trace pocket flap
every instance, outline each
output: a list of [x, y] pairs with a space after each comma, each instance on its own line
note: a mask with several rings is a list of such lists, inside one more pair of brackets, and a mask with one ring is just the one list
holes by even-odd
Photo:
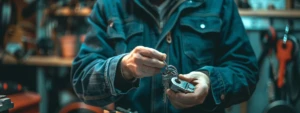
[[216, 32], [220, 32], [222, 23], [221, 19], [219, 17], [215, 16], [200, 17], [194, 16], [196, 17], [187, 16], [189, 17], [183, 17], [180, 21], [180, 25], [191, 28], [192, 29], [200, 33]]
[[126, 22], [124, 30], [128, 41], [128, 38], [132, 37], [132, 36], [143, 32], [144, 30], [143, 24], [139, 24], [141, 23], [134, 21], [132, 21], [127, 23]]
[[108, 22], [107, 31], [108, 38], [113, 39], [125, 39], [123, 40], [127, 39], [125, 37], [125, 35], [122, 23], [120, 20], [116, 19], [112, 19]]

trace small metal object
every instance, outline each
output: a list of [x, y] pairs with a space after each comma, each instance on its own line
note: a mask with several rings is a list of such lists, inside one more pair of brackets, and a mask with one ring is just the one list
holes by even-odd
[[195, 86], [192, 84], [185, 81], [181, 80], [177, 77], [173, 77], [171, 80], [171, 88], [169, 88], [175, 92], [176, 93], [180, 93], [178, 92], [183, 93], [193, 93], [195, 89]]
[[14, 107], [14, 103], [12, 102], [10, 98], [8, 98], [4, 95], [0, 95], [0, 113], [9, 113], [9, 109], [10, 109]]
[[288, 40], [289, 30], [289, 26], [286, 26], [285, 31], [285, 33], [283, 39], [284, 44], [286, 44], [287, 40]]
[[203, 24], [200, 24], [200, 28], [204, 29], [206, 27], [205, 24], [201, 23]]
[[165, 68], [167, 69], [163, 72], [163, 75], [168, 76], [172, 76], [170, 77], [177, 76], [178, 76], [178, 73], [176, 67], [172, 66], [174, 65], [169, 65]]
[[169, 87], [170, 89], [170, 82], [173, 77], [178, 77], [178, 72], [176, 68], [177, 67], [175, 67], [172, 65], [168, 65], [166, 64], [168, 63], [164, 62], [167, 66], [166, 66], [165, 70], [162, 74], [162, 80], [164, 88], [164, 94], [165, 92], [164, 97], [163, 99], [165, 103], [167, 100], [166, 95], [166, 91]]

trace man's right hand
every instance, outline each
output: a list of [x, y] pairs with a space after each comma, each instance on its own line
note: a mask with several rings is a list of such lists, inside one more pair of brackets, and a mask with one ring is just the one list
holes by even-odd
[[124, 56], [121, 62], [122, 73], [124, 78], [128, 80], [132, 79], [133, 78], [141, 78], [146, 77], [153, 76], [159, 73], [160, 73], [160, 71], [165, 65], [164, 61], [166, 60], [166, 54], [160, 52], [154, 49], [146, 47], [141, 46], [137, 46], [136, 48], [131, 51], [128, 55]]

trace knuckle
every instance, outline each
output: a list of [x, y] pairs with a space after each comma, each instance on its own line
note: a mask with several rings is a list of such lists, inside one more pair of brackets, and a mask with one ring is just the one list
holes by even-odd
[[149, 54], [150, 52], [153, 56], [155, 54], [155, 50], [151, 48], [149, 50]]
[[141, 60], [141, 55], [138, 54], [134, 54], [134, 60]]
[[137, 52], [143, 49], [145, 47], [141, 46], [137, 46], [134, 50], [136, 51], [134, 52]]
[[142, 49], [144, 47], [142, 46], [137, 46], [136, 49]]
[[153, 54], [151, 50], [148, 50], [146, 51], [148, 55], [153, 56]]
[[145, 51], [149, 54], [152, 55], [153, 50], [152, 49], [152, 48], [145, 47], [144, 50]]
[[157, 60], [153, 58], [151, 59], [150, 60], [151, 64], [155, 65], [157, 61]]

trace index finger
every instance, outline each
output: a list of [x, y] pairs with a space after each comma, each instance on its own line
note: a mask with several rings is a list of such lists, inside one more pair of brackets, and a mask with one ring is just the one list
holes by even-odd
[[145, 47], [145, 49], [140, 51], [140, 54], [146, 57], [158, 59], [158, 60], [163, 61], [166, 59], [166, 54], [160, 52], [156, 50], [151, 48]]

